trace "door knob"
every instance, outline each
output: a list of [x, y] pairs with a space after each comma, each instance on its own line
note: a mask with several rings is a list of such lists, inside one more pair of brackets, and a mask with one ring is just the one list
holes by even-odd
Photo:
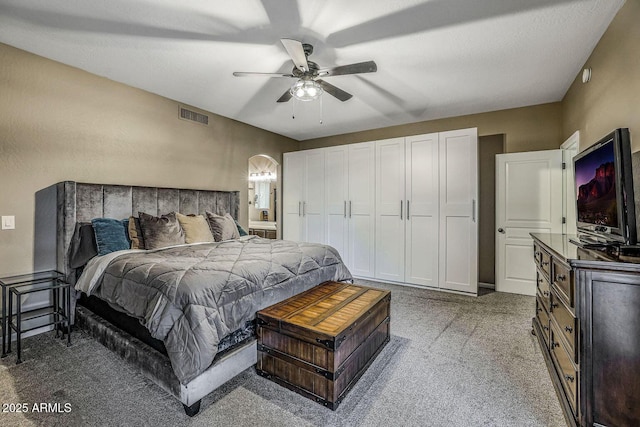
[[504, 235], [505, 231], [503, 228], [498, 228], [498, 230], [496, 230], [500, 233], [503, 233]]

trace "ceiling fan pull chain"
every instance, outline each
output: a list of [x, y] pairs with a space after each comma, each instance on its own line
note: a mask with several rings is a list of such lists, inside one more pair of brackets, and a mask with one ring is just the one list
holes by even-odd
[[292, 103], [292, 119], [295, 119], [295, 100], [296, 102], [295, 98], [293, 98]]
[[321, 93], [320, 98], [320, 120], [319, 122], [321, 126], [323, 123], [323, 96]]

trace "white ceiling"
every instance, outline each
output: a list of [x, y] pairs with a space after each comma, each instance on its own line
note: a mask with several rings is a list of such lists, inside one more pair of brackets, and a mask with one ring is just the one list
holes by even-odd
[[[190, 105], [299, 140], [446, 117], [560, 101], [624, 0], [349, 0], [238, 0], [226, 1], [198, 0], [185, 1], [165, 0], [0, 0], [0, 42]], [[293, 65], [279, 39], [287, 37], [311, 44], [316, 48], [310, 59], [324, 67], [374, 60], [378, 67], [378, 73], [329, 77], [325, 80], [355, 96], [343, 103], [325, 93], [321, 102], [295, 103], [295, 119], [292, 119], [292, 101], [279, 104], [275, 102], [295, 80], [286, 78], [232, 77], [232, 71], [291, 72]]]

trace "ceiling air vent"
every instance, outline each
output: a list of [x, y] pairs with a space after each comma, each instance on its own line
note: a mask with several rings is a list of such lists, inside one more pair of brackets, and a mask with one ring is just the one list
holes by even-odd
[[206, 125], [208, 125], [208, 116], [194, 111], [189, 110], [183, 107], [180, 107], [180, 119], [192, 121]]

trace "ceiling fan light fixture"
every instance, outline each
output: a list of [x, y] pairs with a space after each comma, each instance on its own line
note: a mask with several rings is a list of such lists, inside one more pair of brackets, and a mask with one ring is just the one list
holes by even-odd
[[313, 80], [307, 79], [300, 79], [291, 87], [290, 92], [293, 97], [301, 101], [311, 101], [316, 99], [320, 97], [323, 93], [323, 89], [318, 83]]

